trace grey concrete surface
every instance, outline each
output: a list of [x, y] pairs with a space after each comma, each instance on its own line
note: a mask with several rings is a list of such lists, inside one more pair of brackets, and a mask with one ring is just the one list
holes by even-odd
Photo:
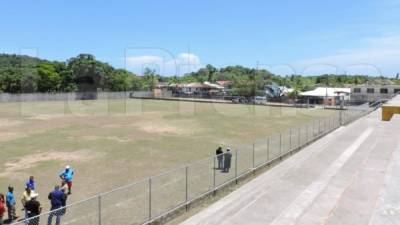
[[[185, 221], [181, 225], [231, 225], [260, 224], [289, 225], [295, 224], [304, 225], [324, 224], [329, 225], [343, 225], [374, 224], [383, 225], [400, 224], [400, 116], [396, 114], [390, 122], [381, 121], [381, 111], [377, 110], [371, 114], [345, 127], [342, 127], [314, 143], [282, 163], [248, 183], [224, 198]], [[399, 96], [391, 102], [400, 102]]]

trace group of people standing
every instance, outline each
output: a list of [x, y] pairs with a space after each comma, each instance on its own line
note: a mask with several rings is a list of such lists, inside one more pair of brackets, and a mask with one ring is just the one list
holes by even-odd
[[222, 149], [222, 147], [218, 147], [216, 151], [217, 163], [218, 161], [218, 167], [215, 169], [218, 169], [225, 173], [228, 173], [230, 169], [231, 165], [232, 154], [230, 148], [227, 148], [226, 152], [224, 153]]
[[[66, 166], [64, 170], [59, 175], [61, 181], [61, 185], [56, 185], [53, 191], [50, 192], [48, 196], [51, 206], [50, 213], [48, 219], [48, 225], [52, 225], [53, 217], [56, 217], [56, 225], [60, 225], [61, 218], [66, 212], [66, 202], [68, 197], [71, 193], [72, 185], [72, 180], [74, 175], [74, 171], [70, 166]], [[25, 189], [20, 198], [24, 213], [25, 225], [38, 225], [40, 218], [39, 216], [43, 208], [37, 198], [39, 195], [36, 188], [36, 182], [33, 176], [30, 176], [28, 181], [25, 184]], [[8, 219], [7, 222], [10, 223], [18, 219], [16, 211], [16, 201], [13, 187], [9, 185], [6, 197], [0, 193], [0, 225], [4, 224], [3, 218], [7, 208]]]

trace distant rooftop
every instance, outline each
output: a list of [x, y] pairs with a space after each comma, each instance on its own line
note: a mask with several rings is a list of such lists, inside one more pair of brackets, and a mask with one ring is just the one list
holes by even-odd
[[326, 97], [326, 96], [330, 97], [339, 96], [342, 94], [349, 94], [351, 93], [351, 89], [349, 88], [337, 88], [323, 87], [319, 87], [311, 91], [301, 92], [300, 95], [303, 96], [307, 96], [322, 97]]

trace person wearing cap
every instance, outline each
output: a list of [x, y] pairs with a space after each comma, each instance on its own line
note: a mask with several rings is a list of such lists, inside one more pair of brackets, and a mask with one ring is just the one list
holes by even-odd
[[61, 191], [59, 186], [57, 185], [52, 192], [49, 193], [48, 198], [50, 200], [51, 206], [51, 211], [48, 218], [48, 223], [46, 224], [51, 225], [52, 223], [53, 217], [56, 216], [56, 221], [55, 225], [60, 225], [61, 217], [63, 215], [62, 210], [63, 204], [65, 201], [65, 194]]
[[4, 195], [0, 193], [0, 225], [3, 225], [4, 224], [3, 217], [6, 210], [5, 208], [4, 201]]
[[42, 208], [40, 203], [37, 199], [38, 196], [40, 196], [36, 193], [32, 192], [31, 194], [31, 198], [30, 200], [26, 202], [25, 207], [26, 213], [27, 211], [28, 225], [39, 225], [40, 219], [41, 218], [36, 216], [40, 215]]
[[216, 153], [218, 164], [218, 169], [223, 169], [223, 161], [224, 157], [222, 147], [218, 147], [216, 151]]
[[36, 183], [34, 179], [34, 176], [30, 176], [28, 181], [27, 181], [25, 186], [31, 190], [32, 190], [34, 191], [36, 187]]
[[59, 176], [60, 176], [60, 178], [66, 182], [68, 186], [68, 195], [70, 195], [71, 194], [72, 182], [73, 177], [74, 173], [73, 169], [68, 165], [67, 165], [64, 171], [61, 172]]
[[16, 215], [16, 202], [14, 194], [14, 188], [11, 186], [8, 187], [8, 192], [6, 196], [6, 203], [8, 214], [8, 218], [9, 222], [11, 222], [18, 218]]
[[224, 155], [224, 167], [223, 172], [227, 172], [225, 173], [229, 172], [229, 170], [231, 166], [231, 162], [232, 154], [230, 148], [227, 148], [227, 151]]

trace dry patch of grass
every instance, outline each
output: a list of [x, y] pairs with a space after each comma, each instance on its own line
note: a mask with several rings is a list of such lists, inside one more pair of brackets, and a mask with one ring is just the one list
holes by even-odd
[[4, 119], [0, 119], [0, 128], [12, 127], [13, 126], [19, 125], [23, 123], [23, 121], [18, 120]]
[[87, 162], [98, 157], [99, 157], [99, 153], [88, 149], [83, 149], [85, 150], [80, 150], [72, 152], [68, 152], [56, 151], [55, 150], [41, 153], [26, 155], [15, 159], [5, 163], [5, 172], [0, 173], [0, 177], [11, 177], [20, 172], [26, 170], [28, 170], [38, 165], [43, 162], [50, 161], [76, 162]]
[[0, 141], [8, 141], [20, 138], [26, 137], [26, 135], [20, 133], [14, 132], [8, 132], [0, 131]]
[[35, 120], [39, 120], [46, 121], [62, 118], [64, 118], [68, 115], [62, 114], [39, 114], [29, 117], [30, 119]]
[[19, 132], [13, 132], [9, 129], [13, 128], [22, 124], [24, 124], [24, 122], [20, 120], [15, 120], [3, 118], [0, 118], [0, 141], [11, 140], [17, 138], [23, 137], [24, 135]]
[[188, 133], [186, 130], [180, 127], [174, 126], [170, 124], [163, 122], [159, 121], [159, 122], [148, 121], [139, 124], [139, 129], [147, 133], [156, 134], [162, 134], [167, 133], [179, 135], [183, 135]]

